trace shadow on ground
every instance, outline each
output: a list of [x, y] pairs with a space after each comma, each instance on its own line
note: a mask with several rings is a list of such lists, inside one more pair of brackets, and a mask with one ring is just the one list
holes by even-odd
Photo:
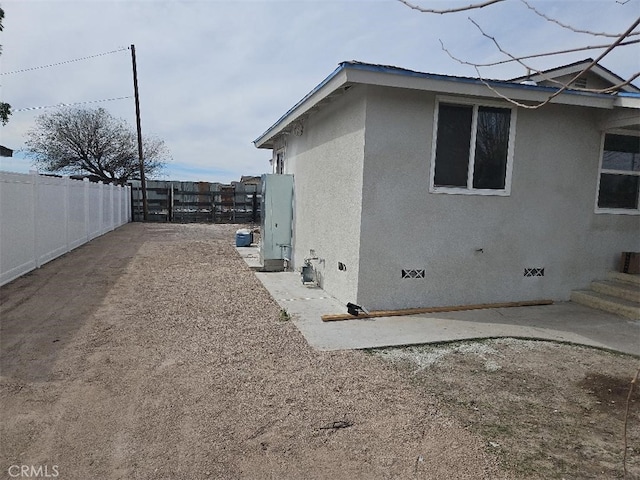
[[[104, 300], [110, 289], [124, 273], [131, 260], [148, 238], [149, 226], [141, 223], [130, 223], [93, 240], [0, 288], [0, 366], [3, 376], [21, 382], [37, 382], [46, 380], [58, 354]], [[17, 361], [29, 357], [29, 362]]]

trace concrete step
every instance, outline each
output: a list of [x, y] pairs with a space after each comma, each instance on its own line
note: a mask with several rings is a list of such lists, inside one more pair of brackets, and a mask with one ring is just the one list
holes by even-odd
[[591, 283], [591, 290], [600, 293], [634, 302], [640, 303], [640, 285], [624, 282], [609, 280], [599, 280]]
[[608, 273], [607, 277], [609, 280], [622, 282], [636, 285], [640, 285], [640, 274], [631, 274], [623, 273], [615, 271], [612, 271]]
[[619, 298], [590, 290], [576, 290], [571, 293], [571, 301], [594, 308], [614, 313], [633, 320], [640, 320], [640, 303]]

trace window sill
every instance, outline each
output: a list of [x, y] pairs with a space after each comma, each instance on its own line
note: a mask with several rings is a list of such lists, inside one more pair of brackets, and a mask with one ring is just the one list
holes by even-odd
[[602, 214], [623, 215], [640, 215], [640, 210], [622, 209], [608, 209], [596, 208], [595, 213], [598, 214]]
[[457, 188], [447, 187], [432, 187], [429, 189], [429, 193], [441, 194], [458, 195], [492, 196], [510, 196], [510, 191], [506, 190], [478, 189]]

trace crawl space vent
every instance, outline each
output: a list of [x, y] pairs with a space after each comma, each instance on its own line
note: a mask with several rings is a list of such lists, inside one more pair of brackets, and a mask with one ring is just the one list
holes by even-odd
[[524, 271], [524, 277], [540, 277], [544, 276], [544, 268], [525, 268]]
[[425, 270], [423, 269], [403, 269], [402, 272], [402, 279], [420, 279], [425, 278]]

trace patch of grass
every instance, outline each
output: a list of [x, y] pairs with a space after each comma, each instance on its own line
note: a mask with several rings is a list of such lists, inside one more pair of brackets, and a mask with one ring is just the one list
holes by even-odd
[[280, 312], [279, 317], [279, 321], [285, 322], [291, 320], [291, 316], [290, 315], [286, 309], [281, 309]]

